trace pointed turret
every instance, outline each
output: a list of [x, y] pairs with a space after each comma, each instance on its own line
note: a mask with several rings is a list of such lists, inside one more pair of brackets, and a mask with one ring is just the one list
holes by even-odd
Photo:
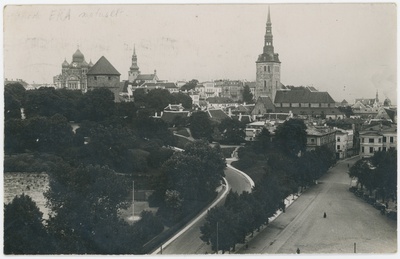
[[63, 63], [62, 64], [63, 69], [64, 68], [68, 68], [69, 67], [69, 63], [66, 61], [66, 57]]

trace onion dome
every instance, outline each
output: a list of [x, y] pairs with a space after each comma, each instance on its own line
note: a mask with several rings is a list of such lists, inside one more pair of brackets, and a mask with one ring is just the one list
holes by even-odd
[[89, 65], [84, 59], [81, 65], [83, 67], [88, 67]]
[[69, 66], [69, 64], [66, 60], [66, 58], [62, 64], [63, 69], [64, 68], [68, 68]]
[[77, 50], [73, 55], [73, 62], [77, 62], [80, 63], [84, 61], [84, 56], [80, 51], [78, 48]]

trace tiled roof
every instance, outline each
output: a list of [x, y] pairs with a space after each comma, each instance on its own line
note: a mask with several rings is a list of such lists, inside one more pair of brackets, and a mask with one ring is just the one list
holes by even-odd
[[162, 120], [168, 123], [172, 123], [176, 117], [181, 117], [183, 118], [188, 117], [189, 113], [189, 111], [164, 111], [161, 117]]
[[273, 62], [280, 63], [279, 56], [277, 53], [272, 54], [264, 53], [262, 54], [260, 54], [257, 61], [258, 63], [267, 62]]
[[231, 98], [225, 97], [210, 97], [206, 99], [207, 102], [212, 103], [234, 103], [234, 102]]
[[291, 112], [296, 115], [319, 115], [323, 113], [325, 115], [343, 115], [343, 114], [338, 108], [334, 107], [320, 107], [316, 108], [310, 107], [276, 107], [274, 112], [281, 113], [287, 113]]
[[230, 118], [227, 114], [220, 109], [209, 109], [207, 114], [208, 114], [211, 119], [217, 121], [221, 122], [223, 119]]
[[274, 110], [275, 108], [275, 107], [271, 99], [269, 98], [271, 97], [265, 96], [260, 96], [257, 100], [256, 105], [259, 102], [261, 102], [264, 106], [267, 111], [270, 110]]
[[135, 80], [154, 80], [156, 78], [156, 74], [139, 74]]
[[103, 55], [93, 66], [87, 73], [87, 75], [121, 75]]
[[335, 103], [335, 102], [329, 94], [330, 93], [326, 92], [310, 91], [310, 89], [303, 87], [297, 87], [293, 88], [289, 91], [278, 91], [276, 92], [275, 101], [274, 103]]

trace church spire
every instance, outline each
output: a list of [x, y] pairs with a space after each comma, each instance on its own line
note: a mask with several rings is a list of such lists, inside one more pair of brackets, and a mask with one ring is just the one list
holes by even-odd
[[273, 40], [272, 29], [272, 25], [270, 15], [270, 7], [268, 7], [268, 16], [266, 26], [266, 31], [264, 39], [264, 44], [263, 53], [270, 54], [268, 55], [273, 55], [274, 53]]

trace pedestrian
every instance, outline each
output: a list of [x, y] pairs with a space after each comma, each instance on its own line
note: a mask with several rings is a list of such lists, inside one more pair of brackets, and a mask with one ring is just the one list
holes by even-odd
[[326, 212], [324, 212], [323, 217], [326, 218], [327, 217]]
[[299, 254], [300, 254], [300, 250], [301, 249], [297, 248], [296, 253]]

